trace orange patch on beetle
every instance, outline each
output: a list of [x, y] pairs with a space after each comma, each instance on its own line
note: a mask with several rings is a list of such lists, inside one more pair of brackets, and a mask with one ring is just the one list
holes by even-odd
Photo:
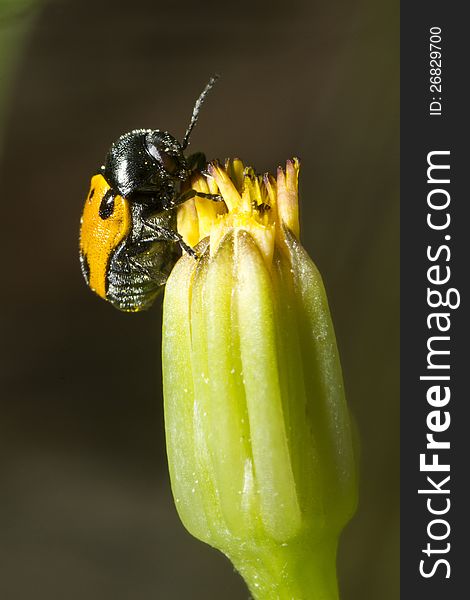
[[117, 195], [114, 200], [114, 209], [112, 215], [103, 221], [99, 214], [99, 209], [104, 196], [110, 188], [103, 175], [99, 174], [92, 177], [89, 193], [84, 207], [81, 221], [80, 242], [80, 250], [86, 258], [90, 269], [89, 278], [89, 285], [91, 289], [104, 299], [106, 298], [106, 278], [110, 257], [120, 243], [130, 232], [132, 224], [129, 202], [121, 196]]

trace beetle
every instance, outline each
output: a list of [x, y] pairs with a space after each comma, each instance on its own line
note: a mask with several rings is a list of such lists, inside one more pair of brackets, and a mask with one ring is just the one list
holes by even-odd
[[189, 143], [189, 138], [198, 118], [201, 106], [219, 76], [212, 76], [195, 103], [189, 125], [181, 143], [168, 132], [155, 129], [135, 129], [120, 136], [112, 145], [107, 155], [105, 163], [92, 178], [81, 219], [80, 240], [80, 262], [82, 272], [87, 284], [94, 292], [120, 310], [130, 312], [148, 309], [162, 290], [173, 267], [183, 250], [197, 259], [195, 251], [185, 243], [176, 228], [176, 207], [194, 196], [220, 201], [222, 196], [189, 190], [182, 192], [181, 187], [195, 169], [204, 169], [205, 157], [201, 152], [185, 157], [184, 153]]

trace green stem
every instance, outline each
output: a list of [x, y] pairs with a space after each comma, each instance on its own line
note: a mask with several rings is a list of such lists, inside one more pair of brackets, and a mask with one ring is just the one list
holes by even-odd
[[254, 599], [259, 600], [339, 600], [336, 573], [336, 561], [337, 539], [331, 539], [325, 540], [321, 543], [313, 544], [305, 538], [283, 544], [264, 545], [251, 552], [245, 548], [243, 556], [233, 556], [229, 557], [246, 582]]

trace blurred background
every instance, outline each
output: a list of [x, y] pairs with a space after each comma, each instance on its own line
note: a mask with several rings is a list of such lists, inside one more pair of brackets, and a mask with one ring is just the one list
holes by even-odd
[[2, 215], [0, 321], [1, 325], [0, 490], [0, 599], [5, 600], [54, 600], [247, 599], [249, 592], [224, 556], [190, 537], [179, 522], [172, 501], [166, 466], [161, 389], [161, 301], [145, 314], [123, 315], [89, 292], [81, 277], [78, 259], [78, 226], [90, 176], [104, 159], [111, 142], [122, 133], [137, 127], [163, 128], [182, 138], [195, 100], [212, 73], [223, 76], [205, 104], [190, 147], [213, 157], [239, 156], [260, 171], [271, 170], [294, 154], [301, 157], [302, 240], [324, 276], [341, 353], [348, 400], [356, 419], [361, 439], [361, 490], [359, 511], [343, 535], [339, 558], [342, 600], [389, 600], [399, 598], [398, 512], [399, 332], [398, 128], [399, 0], [302, 0], [223, 3], [143, 0], [52, 0], [28, 10], [27, 3], [0, 0], [0, 77], [3, 132], [0, 182]]

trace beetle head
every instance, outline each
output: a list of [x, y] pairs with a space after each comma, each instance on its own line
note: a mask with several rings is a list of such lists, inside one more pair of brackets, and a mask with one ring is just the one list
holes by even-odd
[[146, 149], [150, 155], [157, 163], [171, 178], [175, 178], [183, 180], [187, 179], [190, 173], [184, 156], [182, 147], [178, 141], [168, 132], [158, 130], [154, 130], [147, 133], [145, 140]]

